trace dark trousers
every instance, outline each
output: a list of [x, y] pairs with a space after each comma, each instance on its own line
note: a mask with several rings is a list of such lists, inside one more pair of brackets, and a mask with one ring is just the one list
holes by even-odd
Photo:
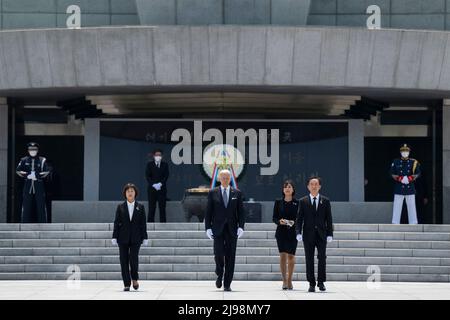
[[319, 237], [316, 231], [314, 239], [304, 239], [304, 247], [306, 264], [306, 268], [307, 280], [310, 284], [315, 286], [316, 282], [314, 268], [314, 258], [315, 248], [317, 248], [318, 256], [317, 254], [318, 262], [318, 282], [322, 283], [326, 281], [326, 248], [327, 242]]
[[148, 217], [148, 222], [153, 223], [151, 222], [155, 222], [156, 203], [158, 202], [160, 217], [160, 222], [166, 222], [166, 195], [167, 191], [163, 189], [158, 191], [159, 190], [155, 190], [152, 186], [149, 186], [148, 191], [149, 212]]
[[232, 235], [227, 225], [226, 225], [221, 235], [219, 236], [214, 236], [214, 252], [215, 258], [216, 268], [215, 272], [218, 277], [223, 278], [224, 287], [229, 287], [233, 279], [235, 265], [235, 261], [237, 242], [237, 236]]
[[119, 244], [119, 249], [121, 269], [122, 277], [125, 287], [131, 286], [131, 280], [139, 280], [138, 271], [138, 264], [139, 266], [138, 257], [141, 244], [131, 244], [127, 245]]
[[[22, 223], [31, 223], [35, 222], [40, 223], [47, 223], [46, 211], [45, 190], [43, 181], [36, 181], [35, 180], [33, 184], [30, 180], [25, 183], [23, 191], [22, 216]], [[36, 213], [37, 217], [36, 221], [33, 221], [32, 216], [33, 208], [35, 208]]]

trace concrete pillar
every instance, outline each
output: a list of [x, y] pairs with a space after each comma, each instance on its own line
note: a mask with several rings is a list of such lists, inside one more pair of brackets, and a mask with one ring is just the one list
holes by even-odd
[[443, 109], [443, 148], [442, 152], [443, 160], [443, 224], [450, 224], [450, 100], [444, 100]]
[[98, 119], [85, 119], [84, 153], [84, 186], [83, 197], [85, 201], [99, 201], [99, 180], [100, 140], [100, 123]]
[[5, 98], [0, 98], [0, 223], [7, 223], [7, 193], [8, 171], [8, 116], [9, 108], [7, 102]]
[[349, 202], [364, 202], [364, 163], [364, 124], [363, 120], [353, 119], [349, 121], [348, 131], [349, 133], [348, 139], [349, 165]]

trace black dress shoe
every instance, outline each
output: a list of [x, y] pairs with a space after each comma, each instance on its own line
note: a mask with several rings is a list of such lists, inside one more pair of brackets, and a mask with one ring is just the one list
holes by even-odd
[[315, 292], [315, 286], [311, 285], [310, 286], [308, 290], [308, 292]]
[[217, 288], [221, 288], [222, 286], [222, 278], [220, 277], [218, 277], [216, 281], [216, 286]]
[[224, 291], [231, 292], [232, 291], [230, 287], [224, 287]]
[[123, 291], [130, 291], [130, 287], [124, 287]]
[[136, 280], [134, 283], [133, 281], [133, 288], [136, 290], [140, 289], [139, 288], [139, 284]]
[[319, 283], [318, 286], [320, 291], [326, 291], [326, 288], [324, 284], [323, 283]]

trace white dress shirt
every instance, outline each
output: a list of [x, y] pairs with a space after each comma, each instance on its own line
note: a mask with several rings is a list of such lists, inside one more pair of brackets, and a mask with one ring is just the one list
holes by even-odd
[[160, 161], [158, 162], [159, 161], [155, 161], [155, 164], [157, 168], [160, 168]]
[[[317, 211], [319, 202], [320, 195], [319, 193], [316, 197], [316, 208], [315, 208]], [[313, 204], [314, 198], [315, 197], [311, 194], [309, 194], [310, 199], [310, 203]]]
[[132, 203], [131, 203], [127, 201], [128, 211], [129, 212], [130, 222], [132, 219], [134, 210], [135, 202], [134, 200]]

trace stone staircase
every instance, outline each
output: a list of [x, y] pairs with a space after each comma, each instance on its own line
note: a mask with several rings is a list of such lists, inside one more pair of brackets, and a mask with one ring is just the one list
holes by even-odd
[[[412, 225], [356, 224], [335, 224], [335, 241], [328, 245], [327, 254], [327, 281], [366, 281], [371, 274], [370, 266], [377, 266], [381, 272], [381, 281], [449, 282], [450, 266], [450, 225]], [[0, 224], [0, 280], [63, 280], [69, 277], [74, 265], [78, 266], [83, 280], [121, 280], [118, 252], [118, 248], [111, 246], [112, 224], [91, 223], [87, 224], [72, 223], [70, 224]], [[206, 238], [203, 224], [195, 223], [148, 224], [149, 246], [141, 247], [140, 260], [140, 280], [215, 280], [212, 241]], [[267, 223], [258, 224], [247, 223], [244, 237], [239, 239], [234, 280], [280, 280], [277, 245], [274, 237], [275, 225]], [[297, 250], [297, 264], [294, 280], [305, 280], [305, 269], [303, 248], [301, 243]]]

